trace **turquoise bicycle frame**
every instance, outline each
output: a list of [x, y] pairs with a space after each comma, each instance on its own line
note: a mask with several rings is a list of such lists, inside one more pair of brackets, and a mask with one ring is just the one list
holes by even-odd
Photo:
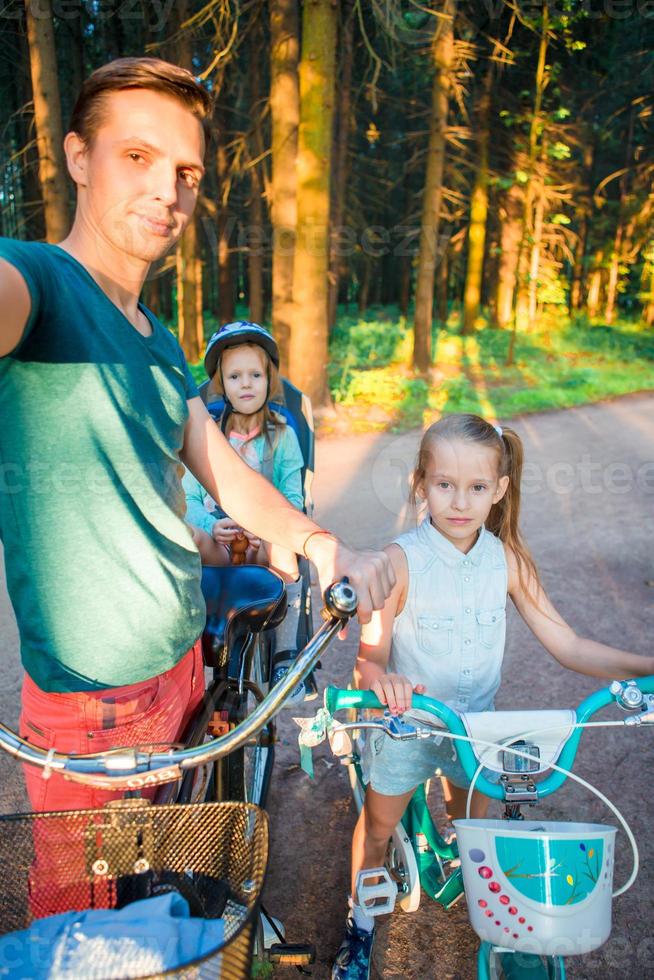
[[[427, 805], [425, 785], [417, 788], [402, 818], [402, 825], [413, 846], [421, 887], [434, 900], [447, 909], [463, 895], [463, 881], [460, 867], [444, 876], [442, 863], [458, 856], [456, 843], [447, 844], [436, 830]], [[452, 734], [463, 737], [454, 741], [462, 767], [471, 782], [479, 768], [479, 762], [467, 740], [468, 734], [459, 714], [438, 700], [423, 695], [413, 694], [412, 707], [426, 711], [437, 717]], [[501, 976], [518, 980], [565, 980], [565, 969], [562, 957], [540, 957], [502, 952]], [[584, 729], [574, 728], [556, 762], [561, 771], [553, 772], [534, 787], [539, 800], [549, 796], [561, 788], [573, 766]], [[383, 707], [371, 691], [349, 690], [328, 687], [325, 692], [325, 707], [330, 714], [347, 709], [379, 709]], [[589, 695], [576, 709], [577, 724], [587, 723], [598, 711], [616, 701], [614, 695], [606, 688]], [[491, 799], [505, 801], [504, 786], [489, 781], [481, 772], [475, 781], [475, 788]], [[482, 942], [478, 956], [478, 980], [492, 980], [489, 965], [494, 950], [489, 943]], [[638, 686], [644, 694], [654, 694], [654, 676], [638, 679]], [[363, 780], [359, 762], [355, 759], [353, 763], [362, 786]]]

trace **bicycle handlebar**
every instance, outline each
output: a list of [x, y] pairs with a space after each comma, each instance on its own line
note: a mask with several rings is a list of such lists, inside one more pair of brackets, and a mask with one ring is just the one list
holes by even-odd
[[356, 612], [357, 598], [355, 591], [345, 579], [326, 589], [323, 624], [299, 654], [283, 679], [274, 686], [251, 714], [227, 734], [191, 749], [171, 749], [157, 752], [134, 748], [117, 749], [102, 753], [75, 756], [39, 749], [21, 738], [17, 733], [0, 723], [0, 748], [23, 762], [43, 767], [45, 777], [54, 771], [71, 780], [110, 790], [137, 790], [180, 779], [184, 771], [223, 757], [238, 749], [250, 738], [263, 729], [291, 693], [313, 668], [334, 637]]
[[[472, 749], [461, 715], [442, 702], [424, 695], [414, 694], [412, 698], [412, 708], [426, 711], [437, 717], [451, 734], [457, 737], [453, 740], [462, 766], [468, 779], [472, 781], [480, 764]], [[559, 789], [566, 779], [573, 766], [584, 727], [575, 727], [567, 739], [557, 761], [558, 768], [565, 771], [554, 771], [535, 787], [539, 798], [544, 798]], [[360, 709], [381, 709], [385, 707], [370, 690], [342, 690], [329, 686], [325, 692], [325, 708], [330, 715], [347, 708]], [[614, 702], [624, 704], [620, 697], [625, 687], [614, 681], [609, 687], [598, 690], [581, 702], [575, 711], [578, 726], [583, 726], [595, 713]], [[490, 798], [505, 800], [503, 787], [489, 781], [481, 772], [475, 782], [476, 788]], [[628, 682], [640, 690], [643, 695], [654, 695], [654, 674]], [[638, 716], [632, 714], [625, 719], [625, 724], [635, 724]]]

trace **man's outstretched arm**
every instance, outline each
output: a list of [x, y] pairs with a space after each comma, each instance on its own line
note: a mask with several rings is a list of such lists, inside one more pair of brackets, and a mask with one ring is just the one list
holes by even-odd
[[359, 617], [363, 623], [368, 621], [374, 609], [381, 609], [395, 582], [395, 576], [388, 556], [383, 552], [353, 551], [332, 535], [311, 533], [322, 529], [294, 507], [264, 478], [249, 467], [233, 450], [199, 398], [189, 400], [189, 417], [186, 427], [182, 461], [233, 520], [262, 539], [289, 548], [299, 554], [305, 553], [316, 566], [322, 589], [343, 576], [348, 576], [359, 597]]
[[2, 313], [0, 319], [0, 356], [5, 356], [15, 349], [22, 337], [31, 309], [31, 300], [27, 285], [21, 273], [10, 263], [0, 258], [0, 309]]

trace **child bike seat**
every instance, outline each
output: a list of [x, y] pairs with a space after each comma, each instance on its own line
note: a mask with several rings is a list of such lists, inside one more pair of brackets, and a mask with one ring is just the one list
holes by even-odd
[[286, 592], [282, 579], [268, 568], [254, 565], [220, 567], [207, 566], [202, 569], [202, 587], [207, 609], [207, 619], [202, 641], [204, 658], [206, 666], [221, 666], [224, 662], [225, 650], [231, 648], [248, 634], [258, 633], [265, 629], [273, 629], [281, 623], [286, 613]]

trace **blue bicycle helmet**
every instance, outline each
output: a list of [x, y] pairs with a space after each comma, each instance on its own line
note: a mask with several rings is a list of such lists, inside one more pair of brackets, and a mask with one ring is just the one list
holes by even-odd
[[215, 374], [220, 356], [225, 349], [243, 344], [251, 343], [262, 347], [269, 355], [275, 366], [279, 369], [279, 350], [276, 342], [270, 333], [260, 325], [248, 321], [242, 320], [223, 325], [212, 336], [208, 342], [204, 360], [204, 364], [207, 375], [212, 378]]

